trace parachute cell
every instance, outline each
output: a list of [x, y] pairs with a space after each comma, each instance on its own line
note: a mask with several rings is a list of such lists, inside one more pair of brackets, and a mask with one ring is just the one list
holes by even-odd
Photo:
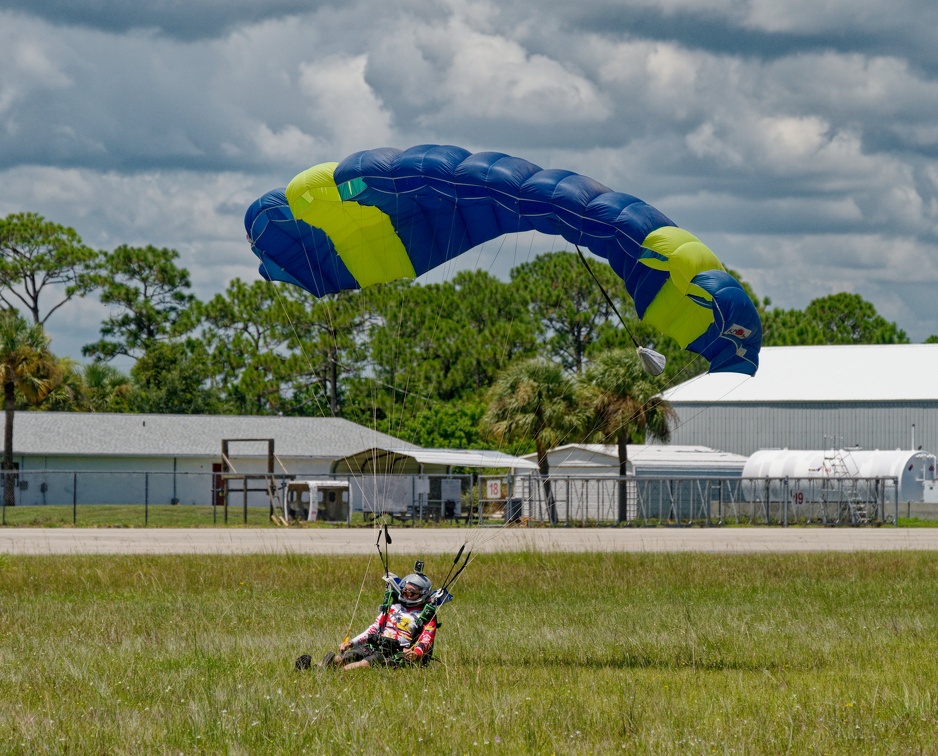
[[247, 233], [265, 279], [292, 282], [317, 296], [421, 275], [472, 248], [503, 235], [532, 230], [561, 237], [605, 259], [625, 283], [639, 317], [709, 361], [711, 372], [756, 373], [762, 326], [751, 299], [708, 247], [653, 207], [631, 195], [614, 191], [586, 176], [563, 170], [545, 170], [525, 160], [496, 152], [471, 153], [456, 146], [423, 145], [405, 150], [382, 148], [354, 153], [338, 163], [323, 163], [297, 175], [285, 189], [271, 191], [253, 203], [244, 217]]

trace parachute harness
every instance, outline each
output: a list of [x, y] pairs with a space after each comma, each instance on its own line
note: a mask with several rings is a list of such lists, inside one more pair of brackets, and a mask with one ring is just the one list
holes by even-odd
[[[411, 647], [416, 644], [425, 626], [435, 619], [440, 608], [445, 604], [453, 600], [453, 596], [449, 590], [455, 583], [470, 561], [471, 551], [465, 553], [465, 542], [458, 551], [440, 587], [429, 595], [411, 631]], [[379, 529], [376, 544], [384, 569], [385, 592], [383, 600], [379, 607], [380, 615], [377, 644], [381, 648], [384, 644], [381, 635], [386, 625], [391, 607], [400, 600], [404, 587], [404, 580], [389, 570], [388, 545], [392, 543], [387, 524], [383, 523]], [[421, 559], [414, 564], [414, 573], [422, 577], [426, 577], [423, 572], [424, 563]], [[403, 659], [403, 649], [395, 649], [392, 659], [397, 662]], [[424, 664], [432, 660], [433, 645], [423, 655]], [[345, 637], [345, 642], [349, 641], [355, 612]], [[383, 550], [381, 543], [382, 533], [385, 541]], [[354, 610], [357, 611], [358, 601]]]

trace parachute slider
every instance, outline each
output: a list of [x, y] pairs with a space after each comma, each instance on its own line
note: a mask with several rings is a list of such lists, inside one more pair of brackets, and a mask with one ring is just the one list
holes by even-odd
[[639, 346], [636, 351], [639, 359], [643, 367], [647, 373], [653, 376], [661, 375], [664, 370], [666, 362], [666, 358], [661, 354], [649, 348]]

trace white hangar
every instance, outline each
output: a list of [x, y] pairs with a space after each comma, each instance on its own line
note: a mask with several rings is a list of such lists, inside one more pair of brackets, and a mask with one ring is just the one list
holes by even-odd
[[663, 394], [680, 416], [672, 432], [671, 443], [679, 445], [700, 444], [747, 456], [763, 448], [820, 449], [838, 448], [938, 450], [938, 344], [909, 345], [842, 345], [762, 348], [758, 373], [752, 377], [729, 373], [705, 374], [667, 390]]

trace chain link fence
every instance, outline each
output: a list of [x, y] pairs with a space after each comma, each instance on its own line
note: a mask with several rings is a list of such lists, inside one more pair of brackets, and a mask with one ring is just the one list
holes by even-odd
[[532, 476], [523, 480], [522, 517], [539, 522], [550, 522], [551, 497], [557, 524], [572, 526], [594, 526], [624, 524], [647, 526], [664, 525], [719, 525], [740, 524], [789, 526], [797, 524], [838, 525], [895, 524], [898, 519], [898, 480], [894, 478], [782, 478], [760, 479], [682, 477], [643, 478], [599, 477], [551, 477], [549, 493], [538, 476]]
[[[644, 478], [550, 476], [548, 489], [539, 475], [481, 475], [469, 473], [438, 475], [322, 475], [316, 479], [344, 481], [349, 485], [346, 524], [385, 516], [411, 523], [503, 524], [585, 526], [727, 525], [732, 524], [775, 525], [860, 525], [898, 522], [898, 481], [894, 478], [787, 478], [757, 479], [678, 477]], [[48, 524], [157, 526], [268, 525], [273, 514], [288, 520], [285, 491], [295, 475], [224, 476], [207, 472], [61, 471], [19, 471], [12, 476], [13, 507], [7, 506], [7, 495], [2, 495], [2, 525]], [[7, 476], [0, 472], [0, 494], [6, 494]]]

